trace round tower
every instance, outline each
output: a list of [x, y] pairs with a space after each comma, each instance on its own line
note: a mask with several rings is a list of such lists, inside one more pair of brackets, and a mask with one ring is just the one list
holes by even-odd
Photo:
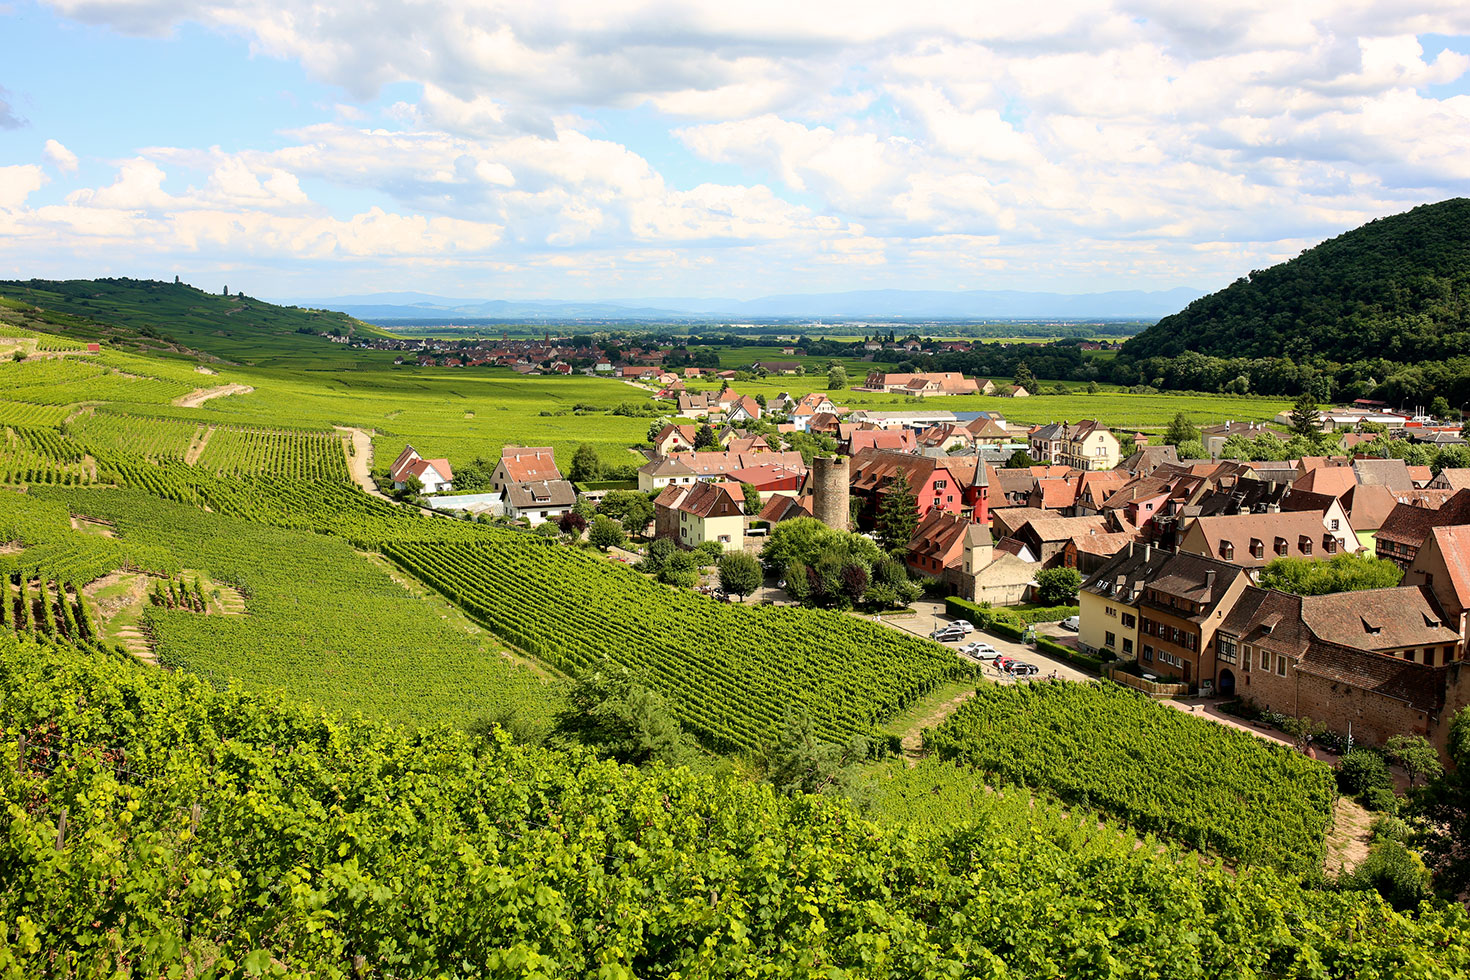
[[813, 459], [812, 483], [814, 517], [828, 526], [841, 531], [850, 530], [849, 511], [849, 459], [845, 457], [819, 457]]

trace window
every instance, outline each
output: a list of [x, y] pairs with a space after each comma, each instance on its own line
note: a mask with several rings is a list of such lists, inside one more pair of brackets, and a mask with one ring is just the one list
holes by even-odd
[[1279, 676], [1286, 676], [1287, 668], [1287, 658], [1283, 655], [1277, 655], [1277, 669], [1276, 671]]
[[940, 480], [935, 482], [934, 487], [936, 491], [945, 489], [947, 486], [947, 480]]
[[1125, 613], [1121, 617], [1121, 622], [1124, 627], [1133, 628], [1136, 624], [1136, 618], [1133, 614]]
[[1305, 536], [1301, 536], [1299, 543], [1299, 548], [1303, 556], [1311, 556], [1313, 551], [1311, 539]]
[[1274, 550], [1277, 556], [1285, 556], [1288, 552], [1288, 545], [1285, 538], [1277, 536], [1274, 541]]
[[1110, 632], [1105, 632], [1105, 646], [1111, 648], [1116, 645], [1116, 637], [1114, 633]]
[[1271, 667], [1271, 655], [1267, 650], [1263, 649], [1260, 652], [1260, 666], [1262, 670], [1270, 671]]
[[1233, 560], [1234, 554], [1234, 550], [1233, 543], [1228, 541], [1222, 541], [1220, 547], [1221, 559], [1228, 561]]
[[1406, 660], [1410, 662], [1416, 662], [1416, 654], [1414, 648], [1409, 648], [1404, 655]]
[[1431, 646], [1425, 649], [1425, 656], [1424, 663], [1428, 666], [1433, 666], [1435, 661], [1434, 650]]
[[1250, 551], [1253, 557], [1257, 559], [1263, 558], [1264, 554], [1264, 549], [1263, 542], [1259, 539], [1252, 538], [1250, 542]]
[[1218, 655], [1220, 660], [1227, 663], [1233, 664], [1237, 663], [1238, 656], [1237, 651], [1237, 644], [1235, 638], [1226, 636], [1220, 636], [1218, 642]]
[[1153, 648], [1149, 645], [1145, 644], [1142, 648], [1143, 652], [1143, 660], [1146, 662], [1152, 662], [1154, 658], [1154, 653]]
[[1338, 540], [1330, 535], [1324, 536], [1324, 549], [1327, 554], [1335, 554], [1338, 549]]
[[1134, 649], [1134, 643], [1132, 639], [1128, 638], [1124, 638], [1122, 645], [1122, 652], [1125, 654], [1132, 654]]
[[1118, 614], [1117, 609], [1111, 606], [1107, 606], [1105, 610], [1106, 615], [1110, 617], [1117, 618]]
[[1339, 519], [1330, 519], [1330, 530], [1335, 531], [1339, 530], [1339, 526], [1340, 522]]

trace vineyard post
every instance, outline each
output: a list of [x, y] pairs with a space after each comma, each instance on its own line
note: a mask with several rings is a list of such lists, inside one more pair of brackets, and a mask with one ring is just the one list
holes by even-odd
[[196, 836], [201, 816], [201, 808], [200, 804], [196, 802], [191, 806], [190, 834], [192, 838]]
[[57, 850], [61, 850], [64, 845], [67, 826], [68, 807], [62, 807], [59, 816], [57, 830], [56, 842], [55, 846]]

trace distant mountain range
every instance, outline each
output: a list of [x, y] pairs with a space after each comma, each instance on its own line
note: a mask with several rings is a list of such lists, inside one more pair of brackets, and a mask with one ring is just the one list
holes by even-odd
[[471, 318], [558, 320], [575, 319], [871, 319], [882, 320], [1009, 319], [1155, 319], [1176, 312], [1204, 294], [1202, 290], [1181, 287], [1152, 293], [1137, 290], [1074, 294], [998, 290], [953, 291], [871, 290], [829, 293], [772, 295], [751, 300], [719, 298], [667, 297], [568, 302], [462, 299], [412, 292], [390, 292], [360, 295], [282, 300], [295, 305], [339, 311], [369, 321]]

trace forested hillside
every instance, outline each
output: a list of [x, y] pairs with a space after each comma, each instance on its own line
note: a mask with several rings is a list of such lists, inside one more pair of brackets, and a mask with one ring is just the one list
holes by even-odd
[[380, 335], [381, 331], [341, 313], [282, 307], [236, 293], [224, 295], [206, 292], [185, 284], [133, 279], [0, 281], [0, 319], [79, 340], [107, 340], [111, 345], [163, 351], [201, 351], [218, 358], [245, 364], [265, 364], [284, 350], [298, 351], [307, 346], [329, 351], [331, 346], [322, 336]]
[[1308, 890], [1272, 871], [1199, 868], [1170, 852], [1077, 842], [1075, 831], [1049, 819], [1016, 836], [982, 825], [926, 836], [867, 823], [844, 802], [818, 797], [783, 798], [733, 777], [656, 768], [648, 772], [442, 729], [418, 730], [351, 721], [134, 664], [0, 636], [0, 802], [8, 814], [0, 854], [0, 971], [9, 976], [733, 977], [740, 976], [909, 977], [1196, 977], [1449, 978], [1470, 970], [1470, 923], [1458, 904], [1398, 914], [1372, 893]]
[[1407, 362], [1466, 354], [1470, 349], [1470, 199], [1457, 198], [1377, 220], [1318, 245], [1292, 260], [1242, 278], [1224, 290], [1202, 298], [1125, 343], [1123, 353], [1132, 357], [1177, 356], [1188, 351], [1219, 357], [1319, 356], [1344, 362], [1376, 358]]

